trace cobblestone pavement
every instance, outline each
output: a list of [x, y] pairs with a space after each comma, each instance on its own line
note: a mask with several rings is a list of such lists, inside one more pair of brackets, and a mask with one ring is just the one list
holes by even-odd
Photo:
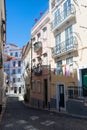
[[50, 130], [48, 129], [53, 130], [87, 130], [87, 119], [84, 119], [72, 117], [64, 114], [55, 113], [43, 110], [39, 110], [30, 108], [26, 106], [20, 101], [18, 101], [17, 97], [15, 98], [11, 98], [13, 97], [9, 98], [8, 99], [6, 111], [1, 122], [0, 126], [0, 130]]

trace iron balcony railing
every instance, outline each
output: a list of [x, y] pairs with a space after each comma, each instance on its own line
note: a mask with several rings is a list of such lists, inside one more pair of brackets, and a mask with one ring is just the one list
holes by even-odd
[[46, 65], [38, 64], [37, 66], [33, 66], [32, 70], [32, 74], [37, 75], [35, 76], [40, 76], [46, 74], [50, 74], [51, 67], [49, 66], [51, 65]]
[[35, 52], [40, 51], [38, 50], [42, 48], [42, 42], [38, 41], [39, 42], [35, 42], [34, 46], [34, 50]]
[[67, 19], [68, 21], [70, 17], [71, 19], [72, 15], [73, 17], [75, 13], [75, 7], [72, 5], [71, 5], [67, 7], [64, 11], [59, 14], [59, 16], [54, 19], [51, 26], [52, 31], [60, 26], [62, 25], [60, 24], [63, 24]]
[[42, 66], [40, 65], [41, 66], [34, 67], [32, 70], [33, 74], [37, 76], [43, 75], [42, 74]]
[[52, 56], [55, 57], [60, 55], [64, 53], [66, 53], [70, 51], [78, 49], [77, 48], [77, 44], [78, 46], [77, 41], [77, 40], [75, 36], [73, 36], [69, 38], [64, 41], [65, 42], [60, 43], [53, 48], [52, 52]]

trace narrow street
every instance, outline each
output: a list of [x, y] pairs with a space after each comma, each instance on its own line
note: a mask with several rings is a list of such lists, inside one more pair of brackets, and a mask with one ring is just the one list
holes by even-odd
[[3, 119], [0, 125], [0, 130], [50, 130], [48, 129], [53, 130], [87, 130], [87, 120], [85, 119], [80, 119], [71, 117], [66, 115], [55, 113], [50, 112], [41, 110], [32, 109], [28, 107], [26, 107], [23, 103], [18, 101], [17, 98], [9, 98], [8, 101], [6, 111], [4, 115]]
[[0, 126], [0, 130], [50, 130], [48, 129], [53, 130], [87, 130], [87, 120], [85, 119], [80, 119], [76, 118], [61, 114], [51, 112], [42, 110], [32, 109], [28, 107], [25, 106], [22, 101], [18, 101], [18, 98], [16, 97], [9, 97], [7, 102], [7, 106], [6, 111], [3, 118], [1, 123]]

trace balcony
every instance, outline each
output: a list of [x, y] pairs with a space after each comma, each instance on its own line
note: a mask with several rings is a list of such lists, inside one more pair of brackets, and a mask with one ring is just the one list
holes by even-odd
[[52, 51], [52, 57], [55, 58], [59, 56], [63, 55], [69, 52], [71, 52], [77, 50], [78, 44], [77, 45], [77, 40], [75, 36], [70, 37], [69, 39], [67, 39], [63, 42], [55, 46]]
[[36, 52], [40, 50], [41, 48], [42, 50], [42, 42], [38, 41], [39, 42], [35, 42], [34, 47], [34, 51]]
[[41, 66], [34, 67], [33, 70], [33, 74], [37, 76], [43, 75], [42, 74], [42, 66], [40, 65]]
[[55, 17], [57, 18], [53, 20], [51, 26], [51, 30], [54, 32], [65, 25], [67, 23], [71, 21], [72, 21], [72, 20], [75, 16], [75, 7], [72, 5], [71, 5], [67, 7], [68, 8], [63, 11], [63, 13], [62, 11], [58, 17]]

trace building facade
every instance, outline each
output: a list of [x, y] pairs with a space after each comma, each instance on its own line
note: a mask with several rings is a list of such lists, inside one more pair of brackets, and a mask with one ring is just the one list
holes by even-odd
[[[87, 62], [86, 58], [87, 50], [86, 51], [87, 45], [87, 26], [86, 21], [83, 20], [87, 17], [87, 7], [86, 9], [87, 2], [84, 0], [77, 1], [71, 0], [49, 0], [49, 8], [51, 16], [51, 29], [53, 36], [52, 42], [53, 44], [52, 52], [52, 56], [55, 62], [56, 68], [56, 75], [58, 75], [54, 78], [53, 79], [54, 85], [56, 86], [54, 92], [54, 96], [56, 100], [55, 102], [56, 106], [57, 109], [61, 109], [59, 108], [66, 110], [66, 107], [67, 97], [70, 98], [83, 97], [87, 96], [87, 81], [86, 77], [87, 67]], [[57, 80], [56, 78], [57, 76]]]
[[[30, 104], [30, 96], [31, 82], [31, 42], [28, 42], [26, 46], [24, 46], [22, 50], [22, 54], [23, 68], [23, 75], [25, 82], [25, 86], [26, 90], [25, 91], [26, 99], [25, 100], [29, 101]], [[25, 98], [25, 97], [24, 96], [24, 98]]]
[[32, 73], [31, 78], [32, 82], [31, 86], [30, 99], [31, 105], [38, 108], [48, 108], [50, 104], [50, 87], [51, 71], [51, 60], [52, 62], [51, 53], [51, 48], [50, 50], [51, 45], [50, 41], [51, 37], [50, 22], [50, 15], [49, 11], [46, 11], [43, 15], [36, 23], [33, 27], [31, 31], [31, 39], [32, 39], [31, 43], [32, 49], [31, 47], [32, 53], [31, 57], [32, 61]]
[[3, 46], [5, 45], [6, 41], [6, 9], [5, 0], [0, 0], [0, 111], [1, 113], [1, 108], [3, 103], [4, 89], [4, 75], [3, 62]]
[[5, 57], [7, 56], [7, 61], [5, 58], [4, 66], [5, 72], [7, 73], [8, 79], [8, 85], [9, 83], [8, 87], [6, 91], [7, 91], [7, 94], [14, 94], [19, 95], [24, 94], [25, 88], [25, 84], [22, 72], [23, 71], [22, 66], [22, 49], [21, 49], [17, 46], [14, 44], [7, 44], [4, 48], [4, 55], [6, 55]]
[[[45, 13], [36, 23], [31, 30], [31, 39], [30, 44], [27, 44], [27, 46], [25, 50], [24, 57], [26, 64], [26, 71], [28, 75], [27, 78], [26, 83], [29, 89], [29, 100], [31, 105], [38, 108], [47, 108], [64, 111], [68, 111], [68, 106], [70, 109], [70, 104], [68, 104], [72, 101], [69, 99], [81, 99], [81, 101], [87, 97], [87, 63], [86, 58], [87, 50], [87, 27], [86, 20], [84, 20], [87, 16], [87, 2], [84, 0], [77, 1], [73, 0], [49, 0], [49, 11], [45, 12]], [[71, 109], [75, 107], [76, 103], [75, 105]]]

